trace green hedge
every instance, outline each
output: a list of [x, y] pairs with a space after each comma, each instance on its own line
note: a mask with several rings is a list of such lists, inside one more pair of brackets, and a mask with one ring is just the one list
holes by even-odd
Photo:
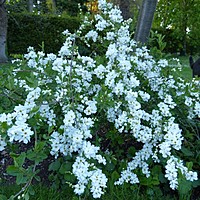
[[7, 42], [8, 54], [23, 54], [27, 52], [27, 48], [30, 46], [34, 47], [37, 50], [41, 50], [41, 46], [44, 41], [44, 51], [47, 53], [54, 53], [58, 52], [63, 43], [64, 39], [62, 32], [67, 29], [71, 32], [74, 32], [78, 28], [80, 24], [80, 20], [79, 18], [67, 16], [63, 17], [44, 15], [37, 15], [26, 13], [13, 13], [9, 15], [8, 26], [8, 35]]

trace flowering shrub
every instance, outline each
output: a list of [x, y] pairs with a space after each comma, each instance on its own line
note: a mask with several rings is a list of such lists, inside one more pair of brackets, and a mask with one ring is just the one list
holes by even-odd
[[[96, 14], [92, 22], [86, 17], [80, 28], [74, 35], [65, 30], [66, 40], [58, 54], [45, 54], [41, 52], [35, 52], [33, 48], [28, 48], [28, 52], [22, 61], [17, 60], [18, 68], [14, 73], [16, 87], [22, 88], [25, 95], [24, 102], [14, 107], [13, 111], [0, 114], [0, 147], [0, 151], [17, 143], [27, 144], [34, 141], [33, 148], [18, 155], [12, 154], [15, 164], [8, 168], [8, 173], [17, 176], [17, 184], [30, 183], [34, 177], [39, 181], [37, 167], [49, 154], [54, 156], [55, 160], [61, 157], [66, 158], [65, 168], [63, 174], [67, 174], [76, 194], [83, 195], [88, 189], [94, 198], [100, 198], [105, 191], [108, 182], [112, 177], [114, 185], [121, 185], [125, 183], [145, 185], [144, 181], [157, 185], [161, 182], [157, 176], [164, 170], [165, 177], [173, 190], [177, 189], [182, 179], [189, 181], [197, 180], [197, 173], [192, 171], [191, 167], [178, 156], [183, 144], [184, 138], [179, 120], [180, 115], [177, 110], [181, 109], [187, 119], [196, 119], [200, 117], [200, 105], [199, 101], [200, 95], [198, 91], [199, 83], [194, 81], [186, 84], [180, 77], [176, 81], [173, 75], [174, 68], [170, 67], [166, 60], [155, 61], [146, 47], [139, 48], [129, 33], [129, 21], [123, 21], [120, 10], [104, 0], [99, 0], [99, 6], [100, 14]], [[77, 44], [81, 41], [90, 48], [90, 55], [81, 55]], [[23, 165], [26, 158], [33, 161], [34, 165], [25, 169]], [[111, 174], [118, 164], [118, 172]], [[50, 167], [56, 166], [53, 162]], [[102, 50], [99, 54], [98, 49]]]

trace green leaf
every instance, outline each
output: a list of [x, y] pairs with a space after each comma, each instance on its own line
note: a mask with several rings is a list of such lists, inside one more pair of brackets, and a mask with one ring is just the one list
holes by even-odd
[[145, 177], [141, 177], [140, 180], [141, 185], [150, 186], [155, 185], [159, 185], [160, 183], [158, 177], [151, 177], [147, 178]]
[[196, 180], [192, 182], [193, 187], [197, 187], [200, 186], [200, 179]]
[[10, 196], [11, 197], [7, 200], [14, 200], [14, 195]]
[[159, 181], [162, 183], [167, 183], [167, 180], [162, 172], [161, 174], [160, 172], [159, 177]]
[[110, 162], [106, 164], [105, 169], [109, 171], [113, 171], [115, 168], [115, 164], [114, 166], [113, 162]]
[[14, 160], [14, 165], [19, 167], [23, 167], [22, 166], [24, 163], [26, 157], [26, 153], [24, 152], [23, 152], [20, 154], [16, 154], [11, 152], [10, 155]]
[[18, 175], [17, 173], [16, 180], [17, 185], [23, 184], [26, 183], [28, 178], [23, 175], [23, 173], [19, 173]]
[[54, 126], [48, 126], [48, 132], [49, 134], [53, 132], [54, 128]]
[[35, 149], [35, 151], [42, 151], [44, 148], [46, 144], [46, 142], [42, 141], [38, 141], [40, 142], [37, 142]]
[[26, 77], [27, 84], [28, 84], [32, 87], [36, 88], [38, 85], [37, 79], [36, 79], [32, 73], [31, 72], [31, 77]]
[[3, 200], [7, 200], [7, 197], [4, 195], [0, 194], [0, 199]]
[[76, 178], [74, 174], [70, 173], [68, 173], [64, 175], [64, 180], [65, 178], [66, 182], [75, 183], [76, 182]]
[[35, 191], [32, 185], [30, 185], [28, 189], [28, 193], [33, 196], [34, 194], [35, 196]]
[[193, 157], [194, 155], [194, 153], [187, 148], [183, 147], [182, 146], [181, 151], [185, 156], [191, 157], [189, 156]]
[[130, 147], [128, 150], [128, 154], [133, 157], [134, 156], [136, 151], [135, 147]]
[[14, 158], [14, 160], [17, 164], [18, 166], [22, 167], [22, 166], [24, 163], [26, 157], [26, 153], [24, 152], [23, 152], [18, 156], [20, 157]]
[[36, 174], [34, 177], [39, 183], [41, 180], [40, 176], [36, 176]]
[[36, 106], [30, 111], [29, 115], [32, 116], [38, 112], [40, 108], [40, 106]]
[[158, 176], [162, 171], [161, 166], [157, 165], [155, 165], [152, 170], [152, 175], [154, 176]]
[[119, 179], [120, 176], [118, 172], [117, 171], [113, 171], [115, 172], [112, 172], [111, 177], [112, 181], [114, 182]]
[[9, 76], [10, 77], [6, 80], [8, 81], [7, 84], [8, 89], [11, 90], [15, 89], [14, 83], [14, 79], [13, 78]]
[[59, 170], [59, 173], [64, 174], [67, 172], [71, 171], [72, 170], [72, 166], [74, 164], [71, 162], [67, 162], [67, 160], [64, 164], [63, 162]]
[[56, 160], [56, 161], [50, 164], [48, 170], [51, 171], [58, 171], [59, 167], [60, 169], [61, 164], [59, 160]]
[[7, 172], [9, 175], [16, 176], [20, 173], [21, 173], [21, 172], [18, 167], [17, 167], [13, 165], [7, 167]]
[[187, 195], [191, 190], [192, 186], [192, 182], [181, 178], [181, 179], [178, 180], [179, 183], [178, 190], [181, 195]]
[[29, 193], [28, 192], [24, 195], [24, 199], [27, 200], [29, 200], [30, 196], [29, 198]]
[[188, 170], [192, 170], [193, 164], [193, 162], [187, 162], [186, 165], [188, 169]]
[[30, 149], [27, 153], [27, 158], [30, 160], [35, 161], [36, 165], [37, 164], [41, 162], [49, 156], [45, 155], [47, 154], [41, 151], [37, 151], [35, 152], [31, 150]]

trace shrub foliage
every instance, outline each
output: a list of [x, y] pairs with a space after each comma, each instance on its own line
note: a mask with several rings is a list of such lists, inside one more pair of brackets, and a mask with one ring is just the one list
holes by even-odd
[[[16, 184], [24, 184], [26, 188], [31, 185], [33, 179], [40, 180], [39, 174], [40, 164], [50, 155], [55, 157], [54, 161], [49, 165], [50, 179], [56, 184], [69, 184], [77, 195], [91, 194], [95, 198], [100, 198], [107, 188], [111, 189], [116, 185], [125, 185], [154, 187], [168, 184], [172, 190], [178, 189], [179, 193], [184, 196], [194, 187], [198, 185], [198, 174], [191, 168], [199, 169], [198, 158], [194, 160], [186, 159], [195, 152], [195, 147], [191, 147], [189, 142], [198, 140], [198, 134], [200, 112], [199, 93], [199, 81], [186, 82], [181, 78], [174, 76], [177, 69], [168, 65], [166, 60], [155, 61], [146, 47], [139, 48], [129, 33], [129, 27], [130, 21], [123, 21], [120, 10], [104, 0], [99, 0], [99, 6], [100, 13], [95, 15], [93, 21], [87, 16], [76, 33], [70, 33], [67, 29], [64, 33], [66, 40], [57, 55], [40, 51], [36, 53], [32, 47], [28, 48], [28, 53], [24, 55], [24, 59], [15, 61], [18, 66], [13, 72], [14, 77], [10, 87], [22, 90], [12, 110], [2, 109], [0, 116], [0, 150], [9, 149], [15, 151], [10, 154], [14, 160], [14, 165], [8, 166], [7, 173], [16, 176]], [[28, 145], [30, 142], [34, 145], [19, 154], [13, 146], [20, 144]], [[82, 55], [78, 45], [81, 41], [89, 50], [87, 55]], [[25, 192], [25, 196], [31, 194], [32, 190], [23, 188], [21, 192]], [[30, 164], [24, 167], [24, 163], [28, 160]]]

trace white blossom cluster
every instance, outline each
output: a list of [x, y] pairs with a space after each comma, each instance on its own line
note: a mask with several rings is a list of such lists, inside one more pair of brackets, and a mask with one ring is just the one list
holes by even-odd
[[6, 113], [0, 114], [0, 122], [6, 122], [9, 126], [7, 133], [10, 142], [17, 141], [22, 142], [26, 144], [29, 142], [31, 137], [34, 133], [33, 131], [27, 122], [27, 120], [31, 117], [29, 116], [35, 113], [31, 113], [32, 109], [36, 106], [35, 101], [36, 100], [39, 98], [41, 91], [42, 90], [38, 87], [28, 93], [25, 103], [22, 105], [15, 106], [13, 113], [5, 114]]
[[[25, 57], [28, 67], [32, 70], [37, 86], [32, 86], [24, 80], [16, 79], [16, 84], [26, 90], [27, 96], [24, 105], [15, 106], [13, 113], [0, 114], [0, 123], [7, 123], [8, 127], [7, 134], [8, 138], [0, 137], [0, 150], [4, 149], [7, 141], [16, 141], [28, 143], [34, 132], [28, 123], [28, 119], [33, 118], [38, 114], [40, 118], [35, 126], [42, 126], [42, 122], [52, 130], [50, 133], [51, 155], [58, 156], [67, 156], [75, 157], [72, 172], [77, 177], [77, 183], [73, 186], [75, 194], [82, 195], [88, 186], [94, 198], [100, 198], [105, 191], [106, 185], [108, 180], [103, 171], [106, 160], [100, 146], [94, 144], [95, 131], [95, 125], [101, 123], [102, 115], [110, 122], [120, 134], [128, 134], [141, 144], [141, 149], [136, 152], [132, 159], [123, 170], [120, 177], [115, 183], [119, 185], [128, 182], [135, 184], [140, 182], [140, 178], [137, 172], [139, 168], [146, 177], [151, 176], [150, 160], [155, 163], [165, 160], [166, 177], [169, 181], [171, 189], [175, 189], [178, 185], [178, 168], [186, 179], [192, 181], [197, 180], [197, 173], [188, 170], [178, 158], [172, 153], [181, 149], [183, 138], [182, 131], [176, 120], [175, 111], [179, 106], [179, 99], [183, 99], [183, 103], [186, 109], [187, 118], [199, 117], [200, 113], [199, 93], [191, 89], [186, 96], [184, 91], [192, 86], [184, 84], [181, 80], [177, 83], [172, 75], [166, 76], [161, 75], [168, 65], [166, 60], [155, 61], [146, 47], [138, 48], [136, 43], [131, 37], [129, 30], [129, 21], [123, 21], [120, 10], [105, 0], [97, 1], [102, 14], [97, 14], [91, 23], [87, 17], [75, 35], [65, 30], [66, 39], [57, 56], [53, 54], [35, 53], [31, 47]], [[104, 55], [101, 60], [95, 53], [90, 56], [83, 56], [78, 53], [76, 43], [77, 36], [88, 46], [104, 44]], [[94, 30], [87, 29], [92, 25]]]
[[184, 176], [185, 174], [186, 180], [192, 181], [197, 180], [198, 180], [197, 173], [195, 172], [190, 171], [183, 165], [183, 161], [181, 160], [179, 160], [173, 156], [171, 156], [167, 163], [165, 167], [166, 171], [166, 175], [165, 176], [170, 182], [170, 186], [172, 189], [176, 189], [178, 186], [178, 171], [179, 169]]
[[104, 193], [104, 189], [106, 188], [107, 179], [100, 169], [95, 169], [93, 166], [93, 164], [89, 164], [83, 157], [77, 157], [75, 162], [73, 165], [73, 172], [78, 179], [79, 180], [77, 184], [73, 187], [75, 188], [74, 192], [79, 195], [83, 194], [85, 189], [89, 182], [91, 185], [90, 190], [93, 195], [94, 198], [100, 198], [103, 193]]

